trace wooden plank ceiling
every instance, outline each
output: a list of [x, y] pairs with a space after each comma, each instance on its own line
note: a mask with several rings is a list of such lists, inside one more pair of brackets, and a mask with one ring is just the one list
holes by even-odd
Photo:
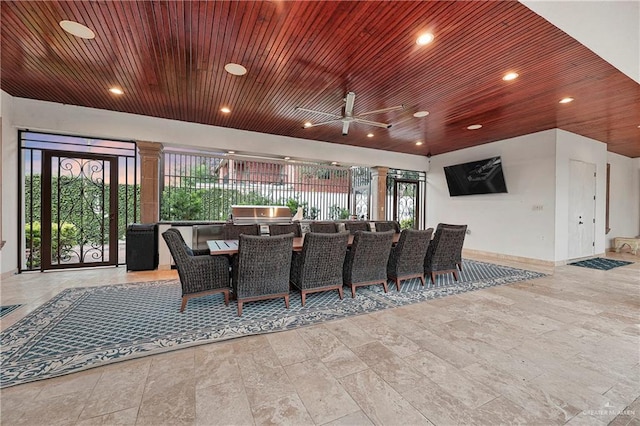
[[[437, 154], [548, 129], [559, 128], [607, 143], [610, 151], [631, 157], [640, 157], [640, 85], [518, 2], [246, 1], [141, 1], [2, 1], [1, 88], [13, 96], [71, 104], [287, 136], [424, 155]], [[393, 124], [387, 129], [352, 122], [347, 136], [342, 135], [342, 122], [303, 129], [302, 123], [324, 121], [327, 116], [295, 110], [297, 106], [342, 115], [345, 93], [356, 92], [354, 114], [404, 104], [403, 110], [367, 115], [369, 120]], [[64, 33], [58, 23], [62, 20], [74, 20], [91, 28], [97, 36], [90, 41]], [[249, 70], [245, 76], [235, 76], [223, 71], [226, 63], [239, 63]], [[432, 44], [417, 46], [416, 37], [427, 30], [436, 35]], [[516, 71], [521, 76], [512, 82], [501, 79], [507, 71]], [[115, 86], [125, 90], [122, 96], [113, 95], [106, 89]], [[557, 102], [567, 95], [576, 100], [566, 105]], [[427, 117], [414, 118], [416, 111], [430, 111]], [[482, 124], [481, 130], [466, 130], [472, 124]], [[224, 105], [232, 109], [229, 115], [219, 111]]]

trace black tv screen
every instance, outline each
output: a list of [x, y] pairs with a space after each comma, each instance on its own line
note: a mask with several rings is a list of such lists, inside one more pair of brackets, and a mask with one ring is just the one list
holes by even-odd
[[494, 157], [488, 159], [444, 167], [445, 174], [450, 196], [457, 196], [496, 193], [506, 193], [507, 190], [502, 169], [501, 157]]

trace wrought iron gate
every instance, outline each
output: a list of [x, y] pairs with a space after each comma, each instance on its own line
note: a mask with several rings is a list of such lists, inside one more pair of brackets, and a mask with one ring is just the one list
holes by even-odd
[[118, 260], [117, 225], [117, 196], [118, 162], [116, 157], [79, 153], [45, 151], [43, 158], [43, 172], [41, 242], [41, 270], [63, 268], [108, 265], [116, 265]]
[[416, 180], [404, 180], [396, 179], [394, 182], [394, 197], [393, 210], [394, 220], [400, 221], [401, 227], [417, 229], [418, 225], [419, 211], [419, 182]]
[[18, 228], [20, 271], [29, 271], [124, 264], [125, 260], [125, 238], [127, 225], [139, 221], [139, 168], [135, 142], [102, 139], [28, 131], [19, 131], [21, 154], [18, 204], [20, 221]]

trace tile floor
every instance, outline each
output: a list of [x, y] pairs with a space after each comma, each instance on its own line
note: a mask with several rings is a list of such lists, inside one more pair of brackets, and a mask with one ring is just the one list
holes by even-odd
[[[5, 425], [234, 425], [273, 424], [308, 425], [530, 424], [541, 425], [565, 424], [640, 425], [640, 255], [609, 253], [609, 257], [638, 262], [606, 272], [572, 266], [544, 268], [510, 262], [501, 263], [550, 273], [548, 277], [454, 296], [281, 333], [243, 338], [122, 362], [62, 377], [3, 389], [0, 394], [0, 424]], [[127, 273], [121, 268], [22, 274], [1, 281], [1, 304], [26, 304], [0, 321], [3, 330], [64, 288], [176, 277], [175, 271]]]

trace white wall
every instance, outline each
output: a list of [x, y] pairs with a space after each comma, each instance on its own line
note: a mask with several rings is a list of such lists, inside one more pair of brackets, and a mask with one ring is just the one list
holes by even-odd
[[[467, 224], [470, 231], [465, 240], [465, 248], [482, 251], [550, 261], [554, 261], [555, 162], [555, 130], [550, 130], [431, 157], [430, 171], [427, 176], [427, 224], [434, 227], [440, 222], [458, 224]], [[450, 165], [479, 160], [498, 155], [502, 157], [503, 169], [508, 193], [450, 197], [447, 188], [443, 167]], [[534, 210], [534, 206], [542, 206], [542, 210]]]
[[519, 0], [526, 6], [575, 39], [631, 78], [640, 84], [640, 1], [605, 1], [577, 1]]
[[17, 210], [18, 186], [16, 182], [18, 171], [17, 131], [13, 125], [13, 104], [14, 98], [0, 90], [0, 106], [2, 121], [1, 153], [2, 169], [1, 189], [2, 203], [2, 214], [0, 222], [2, 229], [2, 238], [7, 242], [0, 252], [0, 274], [9, 273], [17, 269], [17, 222], [18, 214]]
[[606, 240], [605, 244], [606, 248], [613, 247], [613, 238], [618, 237], [634, 237], [640, 235], [640, 158], [633, 159], [609, 152], [607, 152], [607, 161], [610, 165], [610, 202], [609, 221], [610, 231], [606, 236]]
[[555, 255], [555, 261], [567, 260], [569, 243], [568, 232], [569, 207], [568, 203], [569, 195], [569, 168], [570, 160], [575, 160], [596, 164], [596, 187], [595, 240], [595, 254], [604, 253], [605, 249], [606, 176], [607, 151], [604, 143], [562, 130], [556, 130], [556, 184]]

